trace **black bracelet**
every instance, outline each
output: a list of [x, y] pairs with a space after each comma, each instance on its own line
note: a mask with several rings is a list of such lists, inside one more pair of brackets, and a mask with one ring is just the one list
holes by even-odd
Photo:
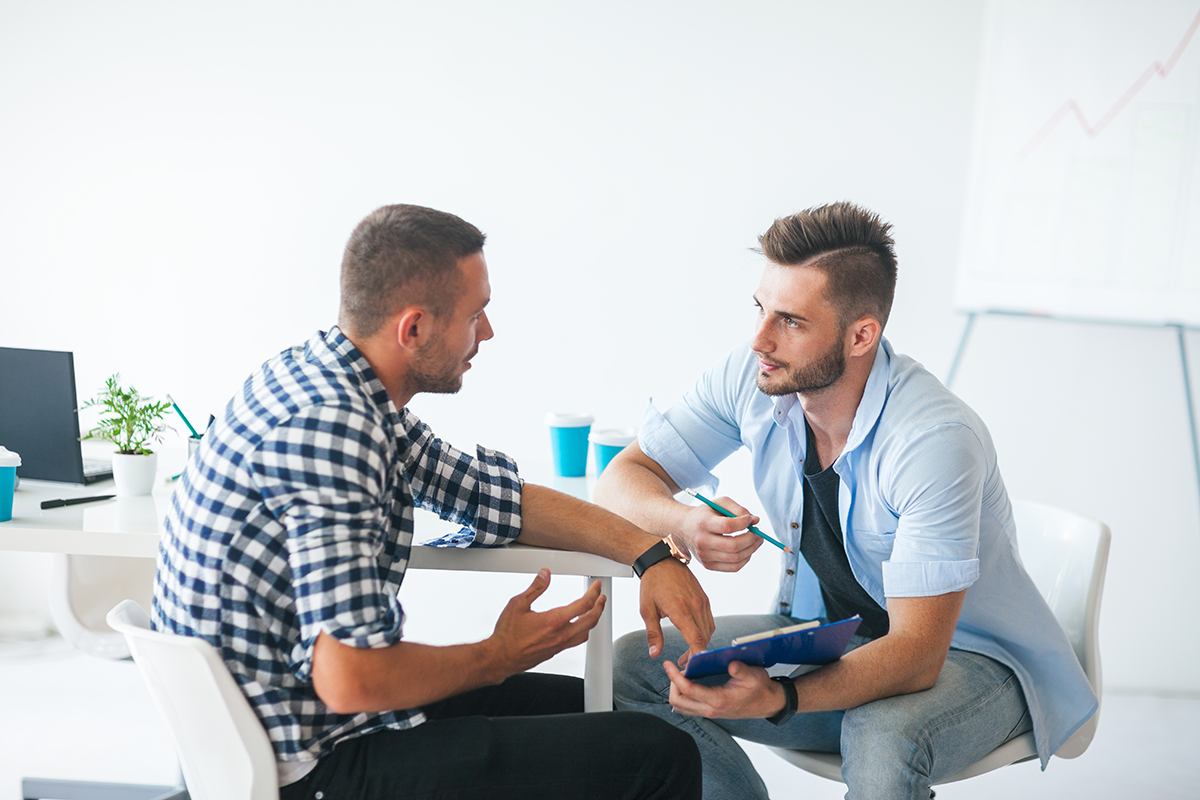
[[779, 727], [784, 724], [798, 711], [798, 692], [793, 679], [785, 676], [779, 676], [771, 679], [783, 686], [786, 697], [786, 703], [784, 708], [765, 720]]
[[673, 557], [672, 551], [666, 540], [660, 540], [641, 555], [634, 562], [632, 567], [636, 575], [641, 578], [646, 570], [650, 567], [659, 562]]

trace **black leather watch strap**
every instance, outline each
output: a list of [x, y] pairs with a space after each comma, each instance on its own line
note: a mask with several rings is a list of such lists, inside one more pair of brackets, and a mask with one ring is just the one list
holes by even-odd
[[784, 725], [798, 710], [798, 693], [793, 679], [785, 676], [779, 676], [771, 679], [783, 686], [786, 697], [786, 703], [784, 708], [773, 716], [766, 718], [767, 721], [777, 726]]
[[634, 561], [632, 567], [636, 575], [641, 578], [646, 569], [663, 560], [674, 557], [672, 551], [666, 540], [661, 540], [646, 551]]

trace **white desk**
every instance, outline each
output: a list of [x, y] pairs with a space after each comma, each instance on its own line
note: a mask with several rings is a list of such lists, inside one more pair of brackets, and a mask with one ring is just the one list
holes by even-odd
[[[24, 480], [15, 494], [13, 520], [0, 523], [0, 550], [60, 553], [86, 555], [156, 558], [162, 522], [169, 504], [172, 486], [161, 486], [149, 497], [123, 498], [46, 510], [39, 509], [43, 500], [111, 494], [115, 491], [111, 480], [84, 487]], [[612, 692], [612, 578], [633, 576], [632, 568], [595, 555], [513, 544], [502, 548], [454, 549], [413, 547], [409, 567], [415, 569], [525, 573], [532, 574], [546, 566], [553, 574], [583, 576], [602, 581], [602, 592], [610, 599], [598, 623], [588, 636], [585, 661], [585, 710], [611, 710]]]

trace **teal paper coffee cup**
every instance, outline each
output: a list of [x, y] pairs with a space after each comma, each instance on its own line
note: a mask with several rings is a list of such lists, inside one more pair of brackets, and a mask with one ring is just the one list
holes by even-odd
[[562, 477], [584, 477], [586, 473], [588, 442], [588, 438], [593, 418], [590, 414], [550, 412], [545, 419], [550, 431], [551, 445], [555, 474]]
[[599, 429], [590, 434], [589, 438], [592, 445], [596, 475], [600, 475], [613, 457], [636, 439], [637, 435], [636, 428], [621, 428]]
[[12, 516], [16, 478], [16, 469], [22, 464], [19, 455], [0, 446], [0, 522], [11, 520]]

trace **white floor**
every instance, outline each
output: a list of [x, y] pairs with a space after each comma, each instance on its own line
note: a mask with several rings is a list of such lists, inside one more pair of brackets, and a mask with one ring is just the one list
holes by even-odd
[[[19, 799], [22, 776], [172, 784], [177, 770], [168, 740], [132, 663], [105, 661], [79, 654], [56, 637], [34, 644], [0, 644], [0, 800]], [[1034, 764], [1017, 765], [962, 783], [940, 787], [936, 794], [944, 800], [1006, 798], [1026, 799], [1084, 797], [1094, 800], [1143, 797], [1167, 800], [1200, 799], [1200, 698], [1174, 698], [1110, 692], [1106, 695], [1098, 735], [1088, 753], [1074, 761], [1053, 761], [1045, 774]], [[820, 800], [843, 797], [843, 786], [798, 772], [757, 745], [747, 746], [776, 799], [801, 798]]]

